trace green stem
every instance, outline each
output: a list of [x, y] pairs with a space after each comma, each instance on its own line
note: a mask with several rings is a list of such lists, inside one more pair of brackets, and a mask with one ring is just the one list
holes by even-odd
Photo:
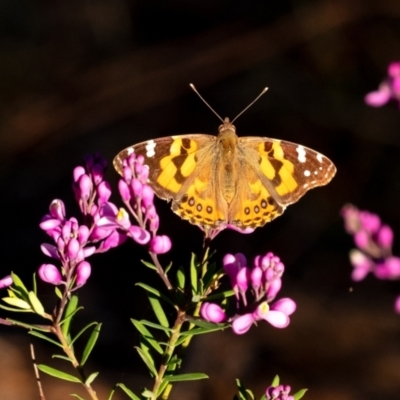
[[62, 345], [65, 353], [68, 357], [70, 359], [71, 363], [76, 370], [81, 380], [83, 385], [90, 396], [91, 400], [98, 400], [96, 393], [90, 384], [83, 383], [86, 381], [86, 376], [81, 365], [79, 363], [75, 356], [74, 352], [63, 333], [61, 328], [58, 324], [54, 324], [52, 331], [55, 334]]
[[[163, 360], [159, 368], [155, 381], [153, 388], [153, 395], [150, 400], [156, 400], [158, 391], [162, 382], [168, 367], [168, 363], [174, 354], [175, 348], [176, 343], [179, 337], [181, 332], [182, 326], [186, 319], [186, 312], [179, 310], [174, 326], [172, 330], [172, 335], [171, 335], [167, 344], [166, 349], [163, 355]], [[162, 398], [164, 400], [168, 399], [171, 388], [167, 388], [164, 392]]]

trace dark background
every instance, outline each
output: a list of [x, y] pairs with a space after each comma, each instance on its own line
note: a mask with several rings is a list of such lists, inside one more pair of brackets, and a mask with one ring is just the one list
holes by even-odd
[[[393, 312], [393, 302], [400, 289], [397, 282], [377, 281], [371, 277], [355, 285], [350, 279], [351, 268], [347, 257], [353, 241], [343, 231], [339, 210], [347, 201], [377, 213], [398, 232], [400, 228], [399, 108], [396, 102], [377, 110], [364, 105], [363, 95], [376, 89], [385, 76], [388, 63], [400, 58], [400, 3], [396, 0], [345, 0], [259, 1], [254, 0], [172, 1], [85, 0], [55, 1], [3, 0], [0, 4], [0, 93], [1, 277], [15, 270], [27, 283], [40, 264], [48, 261], [38, 247], [48, 239], [37, 225], [54, 197], [65, 200], [68, 216], [78, 215], [71, 187], [71, 172], [85, 154], [99, 151], [110, 161], [122, 148], [145, 139], [194, 132], [216, 133], [219, 122], [187, 85], [192, 81], [219, 114], [233, 118], [267, 85], [270, 91], [235, 123], [239, 135], [268, 136], [297, 142], [326, 154], [338, 167], [337, 175], [329, 186], [311, 191], [281, 217], [250, 235], [223, 231], [214, 242], [218, 264], [225, 252], [244, 252], [251, 261], [258, 254], [275, 251], [287, 267], [282, 294], [296, 300], [298, 307], [287, 330], [277, 330], [263, 322], [244, 336], [236, 336], [230, 331], [196, 338], [186, 360], [183, 372], [207, 372], [211, 380], [175, 386], [171, 399], [231, 399], [234, 393], [234, 378], [239, 378], [259, 396], [277, 373], [296, 389], [309, 387], [308, 400], [400, 399], [400, 317]], [[79, 291], [84, 310], [76, 322], [79, 326], [90, 320], [104, 321], [102, 334], [88, 369], [102, 371], [96, 387], [103, 399], [113, 383], [122, 381], [138, 393], [141, 386], [151, 384], [133, 348], [139, 340], [128, 318], [152, 318], [137, 282], [154, 277], [138, 261], [147, 256], [144, 249], [130, 241], [121, 248], [90, 259], [94, 270], [88, 284]], [[0, 328], [0, 396], [2, 400], [38, 399], [31, 369], [27, 335], [19, 329]], [[160, 232], [172, 236], [174, 250], [162, 259], [187, 266], [191, 251], [200, 251], [202, 237], [198, 228], [178, 219], [162, 201], [156, 203], [162, 218]], [[47, 399], [67, 399], [75, 388], [42, 376]], [[35, 340], [37, 361], [55, 363], [45, 358], [54, 350]], [[53, 289], [41, 283], [42, 298], [50, 311], [54, 300]], [[106, 175], [116, 188], [117, 173], [110, 167]], [[397, 237], [393, 252], [400, 254]]]

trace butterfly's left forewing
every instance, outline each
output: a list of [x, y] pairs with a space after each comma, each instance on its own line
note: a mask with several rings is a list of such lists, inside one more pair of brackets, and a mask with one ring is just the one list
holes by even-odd
[[290, 142], [267, 138], [255, 137], [241, 137], [239, 140], [240, 145], [250, 153], [257, 154], [257, 160], [251, 159], [259, 165], [257, 169], [260, 179], [274, 198], [280, 205], [285, 206], [293, 203], [297, 201], [309, 190], [315, 187], [328, 184], [334, 176], [336, 172], [336, 167], [327, 157], [311, 149], [301, 145]]

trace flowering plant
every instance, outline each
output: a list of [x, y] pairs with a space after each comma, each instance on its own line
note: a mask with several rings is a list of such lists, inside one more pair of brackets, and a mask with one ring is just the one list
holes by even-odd
[[[160, 219], [153, 202], [154, 192], [147, 183], [148, 169], [142, 158], [132, 155], [125, 161], [122, 179], [118, 182], [118, 188], [124, 207], [119, 208], [110, 201], [111, 187], [104, 179], [106, 161], [98, 155], [86, 157], [84, 165], [76, 167], [73, 172], [73, 189], [81, 214], [79, 218], [68, 217], [63, 200], [52, 200], [49, 210], [40, 223], [40, 228], [51, 238], [51, 243], [41, 244], [42, 253], [53, 261], [39, 265], [37, 273], [42, 281], [55, 287], [55, 304], [51, 311], [46, 310], [40, 299], [34, 278], [33, 290], [29, 290], [16, 274], [12, 273], [0, 280], [0, 289], [7, 289], [8, 295], [4, 297], [0, 307], [8, 311], [37, 314], [44, 322], [40, 324], [32, 324], [22, 320], [0, 318], [0, 323], [27, 329], [29, 334], [54, 345], [62, 352], [53, 356], [66, 361], [74, 368], [74, 375], [45, 364], [36, 365], [37, 378], [41, 371], [56, 378], [82, 385], [91, 400], [99, 399], [93, 386], [99, 372], [86, 372], [85, 365], [95, 345], [101, 331], [102, 323], [90, 322], [75, 336], [71, 329], [75, 315], [81, 311], [78, 295], [90, 277], [92, 268], [90, 258], [93, 254], [107, 252], [130, 239], [147, 248], [151, 262], [143, 261], [144, 265], [154, 271], [164, 284], [166, 291], [162, 292], [146, 283], [137, 283], [146, 293], [155, 317], [153, 321], [132, 319], [133, 325], [140, 334], [140, 342], [136, 349], [153, 380], [152, 387], [143, 389], [139, 396], [122, 383], [116, 383], [108, 398], [112, 398], [117, 387], [131, 399], [167, 399], [174, 384], [180, 381], [188, 381], [208, 378], [204, 373], [198, 372], [183, 374], [179, 372], [183, 354], [194, 336], [225, 329], [230, 326], [235, 334], [244, 334], [257, 322], [263, 320], [278, 328], [286, 328], [290, 322], [289, 316], [296, 310], [296, 303], [290, 298], [275, 299], [281, 289], [284, 266], [279, 257], [269, 253], [263, 256], [257, 256], [251, 267], [243, 254], [227, 254], [223, 260], [223, 268], [218, 268], [209, 255], [211, 238], [206, 239], [202, 257], [192, 256], [188, 270], [181, 267], [174, 271], [170, 266], [164, 267], [157, 256], [170, 252], [172, 244], [168, 236], [159, 234]], [[304, 395], [305, 389], [290, 396], [290, 386], [281, 385], [277, 376], [260, 399], [269, 400], [298, 400]], [[255, 399], [254, 394], [238, 380], [236, 400]], [[74, 345], [86, 331], [91, 332], [81, 355], [76, 353]], [[223, 291], [220, 285], [225, 276], [229, 277], [232, 289]], [[41, 399], [46, 398], [39, 378], [38, 383]], [[168, 319], [171, 307], [174, 311], [174, 321]], [[160, 340], [154, 331], [160, 331], [164, 337]]]

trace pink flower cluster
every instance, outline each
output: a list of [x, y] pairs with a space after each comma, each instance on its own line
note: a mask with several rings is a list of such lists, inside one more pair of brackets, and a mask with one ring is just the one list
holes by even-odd
[[367, 104], [373, 107], [380, 107], [386, 104], [389, 100], [393, 99], [400, 102], [400, 62], [396, 61], [389, 64], [388, 69], [388, 76], [379, 86], [378, 90], [371, 92], [366, 95], [364, 99]]
[[[400, 258], [392, 255], [393, 231], [388, 225], [382, 223], [378, 215], [365, 211], [358, 210], [354, 205], [346, 205], [341, 209], [341, 214], [344, 219], [346, 231], [353, 236], [354, 241], [357, 248], [350, 251], [350, 260], [353, 267], [352, 278], [355, 281], [359, 281], [365, 278], [369, 272], [373, 273], [377, 279], [395, 280], [400, 278]], [[400, 295], [396, 300], [395, 306], [396, 312], [400, 313]]]
[[128, 213], [123, 209], [118, 210], [110, 208], [109, 212], [99, 221], [98, 225], [104, 228], [123, 228], [135, 240], [139, 243], [144, 244], [149, 243], [149, 251], [156, 254], [163, 254], [167, 252], [171, 249], [171, 242], [169, 237], [164, 235], [157, 235], [159, 224], [159, 218], [154, 205], [154, 191], [147, 183], [149, 168], [145, 165], [143, 156], [137, 156], [133, 153], [123, 163], [123, 176], [118, 185], [119, 192], [124, 203], [127, 208], [137, 221], [139, 226], [133, 225], [130, 222]]
[[290, 322], [289, 316], [296, 310], [296, 304], [291, 298], [283, 298], [271, 304], [281, 288], [282, 284], [281, 278], [284, 271], [284, 266], [278, 257], [270, 253], [255, 258], [253, 268], [248, 268], [246, 259], [243, 254], [239, 253], [235, 255], [227, 254], [223, 260], [224, 269], [230, 279], [231, 285], [235, 293], [236, 303], [235, 314], [231, 319], [227, 316], [226, 312], [220, 305], [206, 302], [202, 305], [201, 314], [204, 319], [211, 322], [218, 323], [226, 321], [231, 322], [233, 331], [237, 334], [243, 334], [247, 332], [253, 324], [261, 320], [265, 320], [275, 327], [280, 328], [284, 328], [288, 326]]
[[292, 388], [288, 385], [278, 385], [276, 386], [271, 386], [266, 389], [266, 400], [295, 400], [294, 396], [290, 395], [289, 394]]
[[77, 166], [73, 172], [73, 189], [83, 217], [84, 221], [81, 225], [76, 218], [66, 218], [65, 205], [61, 200], [55, 200], [50, 204], [49, 213], [43, 217], [40, 226], [53, 240], [55, 244], [41, 244], [42, 253], [58, 260], [61, 264], [61, 268], [47, 263], [40, 266], [38, 271], [40, 278], [44, 281], [55, 285], [62, 284], [77, 288], [85, 284], [91, 273], [91, 266], [86, 259], [92, 254], [104, 252], [125, 242], [128, 237], [143, 245], [150, 243], [150, 251], [158, 254], [167, 252], [172, 244], [167, 236], [156, 236], [159, 220], [153, 203], [154, 193], [151, 187], [146, 184], [148, 168], [143, 164], [143, 160], [137, 160], [134, 156], [129, 158], [129, 162], [124, 171], [124, 177], [119, 184], [119, 190], [123, 200], [134, 217], [138, 221], [138, 225], [131, 224], [129, 213], [123, 208], [118, 209], [116, 205], [110, 202], [111, 190], [109, 183], [103, 180], [107, 161], [97, 155], [85, 157], [85, 166]]

